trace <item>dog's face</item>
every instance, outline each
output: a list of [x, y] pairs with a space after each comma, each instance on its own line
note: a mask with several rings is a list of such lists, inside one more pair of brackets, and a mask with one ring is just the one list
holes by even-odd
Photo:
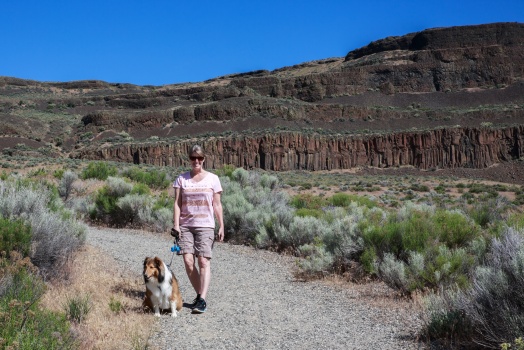
[[157, 257], [154, 258], [146, 257], [144, 261], [143, 268], [143, 275], [145, 283], [153, 279], [157, 280], [160, 284], [163, 280], [163, 264], [161, 260]]

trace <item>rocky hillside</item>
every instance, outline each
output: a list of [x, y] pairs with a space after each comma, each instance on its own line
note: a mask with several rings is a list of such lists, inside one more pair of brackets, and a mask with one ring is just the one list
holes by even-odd
[[497, 23], [484, 25], [430, 29], [397, 37], [387, 37], [350, 52], [346, 56], [305, 63], [272, 71], [257, 71], [220, 77], [202, 82], [160, 86], [140, 86], [92, 81], [48, 83], [0, 77], [0, 145], [8, 155], [24, 154], [108, 160], [176, 166], [187, 164], [186, 150], [194, 142], [203, 143], [209, 156], [207, 166], [217, 167], [223, 164], [275, 170], [304, 170], [345, 169], [359, 166], [392, 167], [411, 165], [422, 169], [467, 167], [481, 168], [522, 158], [524, 115], [524, 23]]

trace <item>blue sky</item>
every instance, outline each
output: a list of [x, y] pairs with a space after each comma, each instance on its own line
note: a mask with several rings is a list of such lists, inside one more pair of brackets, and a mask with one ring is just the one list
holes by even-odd
[[159, 85], [201, 81], [223, 75], [263, 69], [271, 70], [312, 60], [344, 56], [350, 51], [382, 38], [420, 31], [428, 28], [501, 22], [524, 22], [524, 0], [502, 0], [374, 1], [324, 0], [314, 1], [266, 0], [262, 1], [152, 0], [147, 1], [129, 0], [37, 0], [4, 0], [0, 5], [0, 76], [10, 76], [41, 81], [68, 81], [94, 79], [115, 83], [130, 83], [140, 85]]

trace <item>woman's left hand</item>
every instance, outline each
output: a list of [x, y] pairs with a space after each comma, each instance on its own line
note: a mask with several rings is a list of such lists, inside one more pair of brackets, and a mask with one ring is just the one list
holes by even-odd
[[224, 238], [224, 229], [221, 227], [220, 227], [217, 233], [217, 237], [219, 242], [222, 242]]

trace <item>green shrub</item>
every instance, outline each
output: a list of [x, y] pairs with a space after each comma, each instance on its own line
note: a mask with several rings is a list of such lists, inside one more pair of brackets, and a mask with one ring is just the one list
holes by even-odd
[[334, 206], [345, 207], [349, 206], [351, 202], [355, 202], [362, 206], [366, 206], [368, 208], [372, 208], [376, 206], [376, 203], [367, 197], [354, 195], [343, 193], [336, 193], [331, 197], [327, 199], [329, 203]]
[[319, 210], [327, 205], [328, 203], [326, 199], [322, 197], [309, 194], [299, 194], [291, 197], [290, 205], [297, 209], [302, 209], [302, 208]]
[[41, 279], [33, 275], [19, 265], [12, 265], [3, 259], [0, 263], [0, 273], [2, 277], [0, 287], [0, 339], [2, 348], [8, 349], [12, 348], [23, 349], [72, 349], [76, 347], [69, 331], [69, 324], [63, 315], [42, 310], [38, 305], [38, 301], [44, 293], [45, 285]]
[[426, 185], [419, 184], [415, 183], [417, 184], [412, 184], [410, 187], [411, 190], [421, 192], [429, 192], [430, 190], [428, 186]]
[[457, 211], [438, 210], [435, 214], [432, 219], [437, 228], [438, 240], [450, 247], [464, 246], [475, 238], [480, 234], [480, 228], [468, 217], [464, 213]]
[[53, 172], [53, 177], [57, 178], [55, 179], [60, 179], [62, 178], [65, 171], [64, 169], [58, 169]]
[[149, 169], [146, 171], [141, 170], [135, 167], [130, 167], [122, 172], [122, 176], [126, 177], [132, 180], [141, 184], [146, 185], [151, 188], [160, 189], [166, 188], [170, 185], [170, 181], [167, 177], [166, 172], [160, 171], [153, 169]]
[[318, 219], [324, 216], [324, 212], [322, 210], [318, 209], [301, 208], [296, 210], [295, 215], [301, 217], [308, 217], [306, 216], [314, 217]]
[[167, 208], [171, 210], [173, 210], [174, 206], [174, 199], [171, 195], [170, 197], [167, 191], [164, 191], [160, 193], [160, 194], [156, 199], [153, 205], [153, 211], [159, 210], [161, 208]]
[[145, 184], [141, 183], [139, 183], [134, 185], [130, 193], [131, 194], [145, 195], [149, 195], [151, 192], [150, 188]]
[[226, 164], [227, 165], [223, 165], [222, 167], [215, 170], [216, 175], [220, 177], [228, 177], [229, 179], [233, 179], [233, 175], [232, 175], [236, 168], [236, 167], [232, 165]]
[[458, 285], [464, 287], [468, 284], [468, 274], [478, 261], [477, 254], [483, 254], [482, 246], [472, 243], [481, 238], [481, 232], [479, 227], [463, 213], [457, 211], [435, 210], [425, 206], [416, 206], [411, 204], [400, 209], [395, 216], [391, 215], [386, 223], [379, 225], [372, 225], [363, 230], [362, 236], [364, 247], [360, 260], [368, 272], [378, 274], [387, 284], [408, 294], [417, 289], [436, 288], [441, 286]]
[[16, 220], [14, 221], [7, 219], [0, 218], [0, 252], [3, 251], [7, 253], [11, 252], [13, 250], [20, 252], [24, 257], [29, 256], [32, 234], [30, 226], [25, 224], [22, 220]]
[[91, 304], [89, 295], [79, 296], [75, 296], [68, 298], [64, 306], [64, 310], [67, 317], [71, 322], [81, 323], [85, 318], [88, 314], [91, 309]]
[[109, 307], [111, 311], [117, 314], [118, 314], [123, 311], [124, 311], [124, 306], [121, 301], [112, 296], [109, 303]]
[[81, 175], [82, 179], [87, 179], [94, 178], [100, 180], [106, 180], [108, 177], [117, 175], [117, 168], [104, 162], [91, 162], [83, 171]]

